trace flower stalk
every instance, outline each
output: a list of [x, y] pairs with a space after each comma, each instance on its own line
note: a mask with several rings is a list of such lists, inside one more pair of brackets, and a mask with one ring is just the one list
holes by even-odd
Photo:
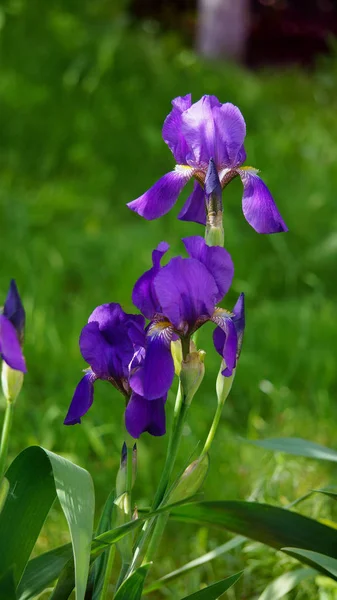
[[8, 451], [9, 441], [10, 434], [13, 420], [14, 408], [14, 402], [7, 401], [2, 431], [1, 435], [0, 448], [0, 482], [1, 484], [6, 468], [6, 463]]

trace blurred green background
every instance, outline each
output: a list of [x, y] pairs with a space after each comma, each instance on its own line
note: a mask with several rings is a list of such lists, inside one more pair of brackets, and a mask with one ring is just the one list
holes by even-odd
[[[254, 499], [285, 505], [310, 490], [334, 482], [335, 472], [321, 463], [265, 453], [242, 442], [241, 437], [298, 436], [333, 447], [336, 443], [336, 377], [337, 133], [337, 57], [322, 58], [311, 73], [295, 69], [248, 71], [238, 66], [204, 62], [182, 44], [175, 33], [159, 34], [153, 22], [130, 24], [123, 3], [22, 0], [7, 0], [0, 8], [0, 107], [1, 296], [4, 300], [10, 278], [15, 277], [27, 311], [25, 351], [29, 370], [17, 408], [10, 452], [12, 458], [27, 445], [38, 443], [70, 458], [93, 473], [99, 509], [113, 484], [123, 438], [123, 400], [108, 383], [96, 383], [94, 405], [79, 427], [63, 427], [63, 419], [84, 366], [78, 347], [79, 333], [93, 309], [100, 303], [116, 301], [132, 312], [131, 293], [134, 282], [150, 264], [151, 251], [163, 238], [170, 243], [172, 253], [182, 252], [181, 237], [203, 233], [203, 227], [175, 219], [190, 189], [186, 190], [171, 213], [156, 222], [146, 222], [126, 208], [126, 203], [140, 195], [175, 164], [173, 157], [161, 138], [161, 128], [173, 97], [191, 92], [195, 101], [207, 93], [239, 105], [247, 123], [247, 163], [260, 169], [288, 226], [289, 234], [259, 237], [241, 216], [241, 183], [235, 180], [224, 193], [226, 244], [236, 266], [235, 280], [225, 306], [231, 308], [239, 292], [246, 292], [247, 324], [244, 346], [233, 391], [225, 407], [220, 428], [211, 451], [211, 471], [204, 491], [207, 499]], [[200, 582], [212, 581], [245, 567], [247, 571], [235, 598], [253, 598], [274, 577], [296, 562], [251, 542], [244, 550], [223, 558], [164, 592], [170, 599], [196, 589]], [[205, 437], [215, 409], [215, 380], [220, 361], [212, 348], [211, 328], [203, 328], [199, 345], [207, 351], [205, 380], [191, 408], [182, 446], [180, 467]], [[226, 539], [225, 535], [171, 524], [154, 575], [164, 574]], [[136, 496], [139, 507], [150, 504], [158, 479], [167, 441], [144, 434], [138, 443], [139, 467]], [[43, 551], [69, 539], [66, 526], [56, 506], [46, 526], [37, 551]], [[321, 577], [287, 598], [337, 598], [336, 585]], [[316, 498], [302, 509], [316, 518], [332, 518], [332, 501]], [[169, 421], [173, 404], [173, 394], [167, 407]]]

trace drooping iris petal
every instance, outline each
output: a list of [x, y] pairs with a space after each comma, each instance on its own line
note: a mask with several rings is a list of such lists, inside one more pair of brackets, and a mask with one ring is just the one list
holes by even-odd
[[146, 350], [143, 363], [130, 374], [130, 385], [133, 391], [151, 401], [163, 396], [166, 394], [171, 386], [174, 376], [174, 365], [170, 346], [172, 338], [172, 328], [168, 322], [154, 322], [148, 327]]
[[4, 306], [3, 311], [4, 316], [10, 321], [15, 328], [21, 345], [22, 345], [23, 341], [25, 322], [25, 311], [14, 279], [12, 279], [10, 283], [9, 289]]
[[127, 204], [129, 208], [148, 220], [152, 220], [160, 217], [167, 213], [174, 205], [181, 191], [193, 174], [193, 169], [186, 167], [182, 167], [165, 175], [154, 184], [150, 189], [137, 199]]
[[82, 330], [80, 337], [79, 344], [81, 353], [84, 359], [91, 367], [99, 379], [107, 379], [110, 377], [123, 377], [123, 370], [122, 365], [118, 358], [116, 351], [108, 342], [100, 331], [98, 322], [94, 321], [87, 324]]
[[206, 171], [210, 158], [215, 156], [215, 127], [212, 109], [216, 106], [220, 107], [221, 105], [219, 101], [215, 96], [205, 95], [182, 114], [182, 133], [190, 149], [187, 159], [187, 164], [194, 168], [199, 168]]
[[153, 318], [156, 313], [160, 312], [160, 308], [153, 284], [154, 279], [160, 269], [160, 261], [162, 257], [167, 251], [169, 249], [169, 245], [165, 242], [161, 242], [152, 254], [153, 267], [142, 275], [135, 284], [132, 295], [133, 304], [149, 319]]
[[2, 359], [6, 362], [8, 366], [15, 370], [18, 370], [24, 373], [27, 372], [25, 361], [22, 352], [17, 333], [15, 328], [8, 318], [3, 315], [0, 315], [0, 352]]
[[225, 376], [230, 376], [235, 368], [237, 357], [238, 339], [235, 325], [230, 315], [221, 309], [218, 309], [212, 319], [218, 326], [213, 333], [213, 340], [215, 348], [225, 361], [226, 367], [221, 373]]
[[172, 102], [173, 108], [165, 120], [163, 126], [162, 135], [165, 142], [169, 147], [175, 159], [177, 164], [186, 164], [186, 156], [188, 152], [188, 147], [181, 130], [182, 121], [181, 114], [191, 106], [191, 94], [187, 94], [186, 96], [175, 98]]
[[89, 371], [80, 381], [75, 390], [74, 395], [64, 422], [65, 425], [73, 425], [81, 422], [81, 418], [90, 408], [93, 402], [94, 388], [94, 382], [96, 378], [92, 371]]
[[234, 315], [232, 319], [236, 328], [238, 340], [238, 348], [237, 353], [239, 357], [241, 351], [245, 326], [245, 316], [244, 297], [244, 293], [241, 293], [232, 311]]
[[190, 221], [198, 223], [202, 225], [206, 225], [205, 193], [202, 187], [198, 181], [194, 181], [193, 190], [187, 199], [183, 207], [178, 216], [178, 219], [186, 221]]
[[243, 145], [246, 134], [246, 125], [239, 108], [230, 103], [226, 103], [219, 106], [214, 106], [212, 112], [214, 123], [214, 154], [211, 155], [214, 159], [219, 170], [225, 167], [235, 167], [242, 164], [241, 160], [244, 154], [244, 150]]
[[154, 284], [157, 295], [162, 308], [162, 312], [177, 329], [183, 333], [187, 333], [188, 328], [192, 327], [200, 317], [210, 318], [213, 313], [215, 305], [215, 299], [219, 292], [215, 280], [206, 267], [199, 261], [192, 258], [186, 258], [176, 257], [171, 260], [168, 265], [162, 268], [154, 280]]
[[126, 428], [130, 435], [135, 438], [139, 438], [142, 433], [146, 431], [155, 436], [159, 436], [164, 435], [166, 431], [165, 420], [165, 399], [161, 398], [149, 401], [137, 394], [133, 393], [126, 408], [125, 415], [125, 422]]
[[223, 247], [217, 246], [208, 246], [205, 241], [201, 236], [191, 236], [182, 240], [189, 255], [193, 258], [198, 260], [203, 263], [214, 279], [218, 288], [218, 292], [214, 301], [217, 303], [221, 300], [228, 291], [231, 285], [234, 273], [234, 266], [230, 254]]
[[246, 219], [251, 226], [259, 233], [266, 234], [289, 231], [283, 220], [280, 214], [269, 190], [265, 183], [257, 176], [255, 170], [242, 169], [238, 169], [244, 188], [242, 203], [243, 212]]

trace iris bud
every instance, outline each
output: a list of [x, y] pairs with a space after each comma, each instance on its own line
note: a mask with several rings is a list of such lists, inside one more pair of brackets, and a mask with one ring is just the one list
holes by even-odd
[[191, 352], [187, 355], [186, 359], [181, 362], [181, 366], [180, 379], [184, 397], [185, 404], [189, 405], [190, 404], [202, 381], [205, 373], [205, 366], [204, 364], [205, 352], [203, 350]]
[[209, 467], [209, 455], [206, 453], [191, 463], [185, 470], [169, 495], [167, 502], [169, 504], [177, 502], [195, 495], [201, 487], [207, 475]]
[[21, 390], [23, 384], [24, 376], [23, 372], [13, 369], [3, 360], [2, 365], [1, 380], [3, 393], [5, 397], [8, 402], [14, 403]]
[[216, 390], [218, 402], [219, 405], [223, 405], [229, 394], [234, 380], [235, 374], [236, 369], [233, 369], [232, 375], [226, 377], [221, 374], [226, 367], [225, 363], [223, 360], [217, 377], [216, 386]]

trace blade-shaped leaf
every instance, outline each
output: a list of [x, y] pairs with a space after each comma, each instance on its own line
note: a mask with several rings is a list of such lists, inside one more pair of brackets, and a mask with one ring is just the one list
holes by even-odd
[[[286, 547], [303, 548], [307, 550], [319, 552], [337, 558], [337, 531], [312, 519], [284, 509], [264, 504], [249, 502], [224, 501], [222, 502], [200, 502], [171, 509], [171, 517], [177, 520], [222, 528], [248, 537], [277, 549], [281, 549]], [[326, 572], [322, 565], [320, 570]]]
[[143, 587], [146, 576], [149, 569], [152, 563], [147, 563], [138, 568], [130, 577], [125, 580], [118, 590], [114, 596], [114, 600], [140, 600], [142, 595]]
[[268, 585], [260, 596], [258, 600], [279, 600], [292, 590], [304, 580], [317, 575], [317, 571], [313, 569], [309, 568], [303, 568], [297, 569], [285, 573], [276, 579]]
[[330, 497], [334, 499], [335, 500], [337, 500], [337, 489], [335, 488], [325, 488], [323, 489], [317, 489], [313, 490], [314, 492], [321, 493]]
[[293, 455], [306, 457], [335, 462], [337, 462], [337, 452], [331, 449], [316, 443], [300, 438], [269, 438], [271, 439], [259, 440], [245, 440], [248, 442], [256, 446], [264, 448], [268, 450], [282, 452]]
[[183, 598], [182, 600], [216, 600], [233, 585], [238, 581], [242, 574], [242, 572], [239, 572], [205, 588], [201, 590]]
[[18, 455], [7, 471], [6, 476], [10, 485], [8, 494], [0, 516], [0, 575], [4, 573], [14, 565], [14, 578], [16, 585], [20, 579], [44, 522], [56, 496], [56, 492], [50, 462], [45, 452], [36, 446], [25, 450]]
[[75, 582], [76, 596], [77, 600], [84, 599], [89, 570], [90, 555], [93, 532], [93, 525], [95, 501], [94, 489], [92, 479], [90, 475], [87, 471], [65, 459], [49, 451], [45, 451], [51, 463], [57, 495], [68, 523], [72, 541], [75, 567]]
[[[46, 517], [57, 495], [67, 520], [71, 535], [76, 567], [76, 596], [78, 600], [84, 600], [85, 590], [89, 566], [90, 552], [93, 526], [94, 498], [93, 484], [89, 473], [67, 460], [39, 447], [35, 446], [26, 449], [18, 455], [6, 473], [10, 485], [8, 494], [0, 516], [0, 554], [3, 559], [0, 564], [0, 575], [14, 564], [14, 581], [18, 584]], [[21, 587], [21, 595], [27, 591]]]
[[12, 570], [8, 570], [0, 579], [0, 598], [4, 600], [17, 600], [14, 577]]
[[145, 590], [145, 594], [156, 590], [191, 571], [192, 570], [211, 561], [225, 553], [229, 552], [243, 544], [247, 538], [240, 536], [236, 536], [236, 537], [222, 545], [187, 563], [181, 567], [164, 576], [150, 584]]
[[58, 578], [63, 568], [72, 557], [72, 546], [70, 543], [43, 554], [29, 561], [19, 585], [17, 592], [19, 600], [30, 600], [38, 595]]
[[333, 579], [337, 579], [337, 559], [327, 555], [313, 551], [306, 550], [302, 548], [286, 547], [281, 549], [293, 556], [302, 562], [310, 562], [311, 565], [316, 566], [318, 570], [324, 569], [324, 571], [332, 576]]
[[[100, 555], [94, 563], [93, 568], [93, 589], [92, 600], [99, 600], [100, 595], [103, 587], [106, 568], [108, 561], [110, 549], [108, 549]], [[115, 508], [114, 499], [115, 501], [115, 491], [113, 490], [110, 494], [107, 499], [97, 528], [96, 535], [99, 535], [111, 529], [112, 525], [112, 519]]]

